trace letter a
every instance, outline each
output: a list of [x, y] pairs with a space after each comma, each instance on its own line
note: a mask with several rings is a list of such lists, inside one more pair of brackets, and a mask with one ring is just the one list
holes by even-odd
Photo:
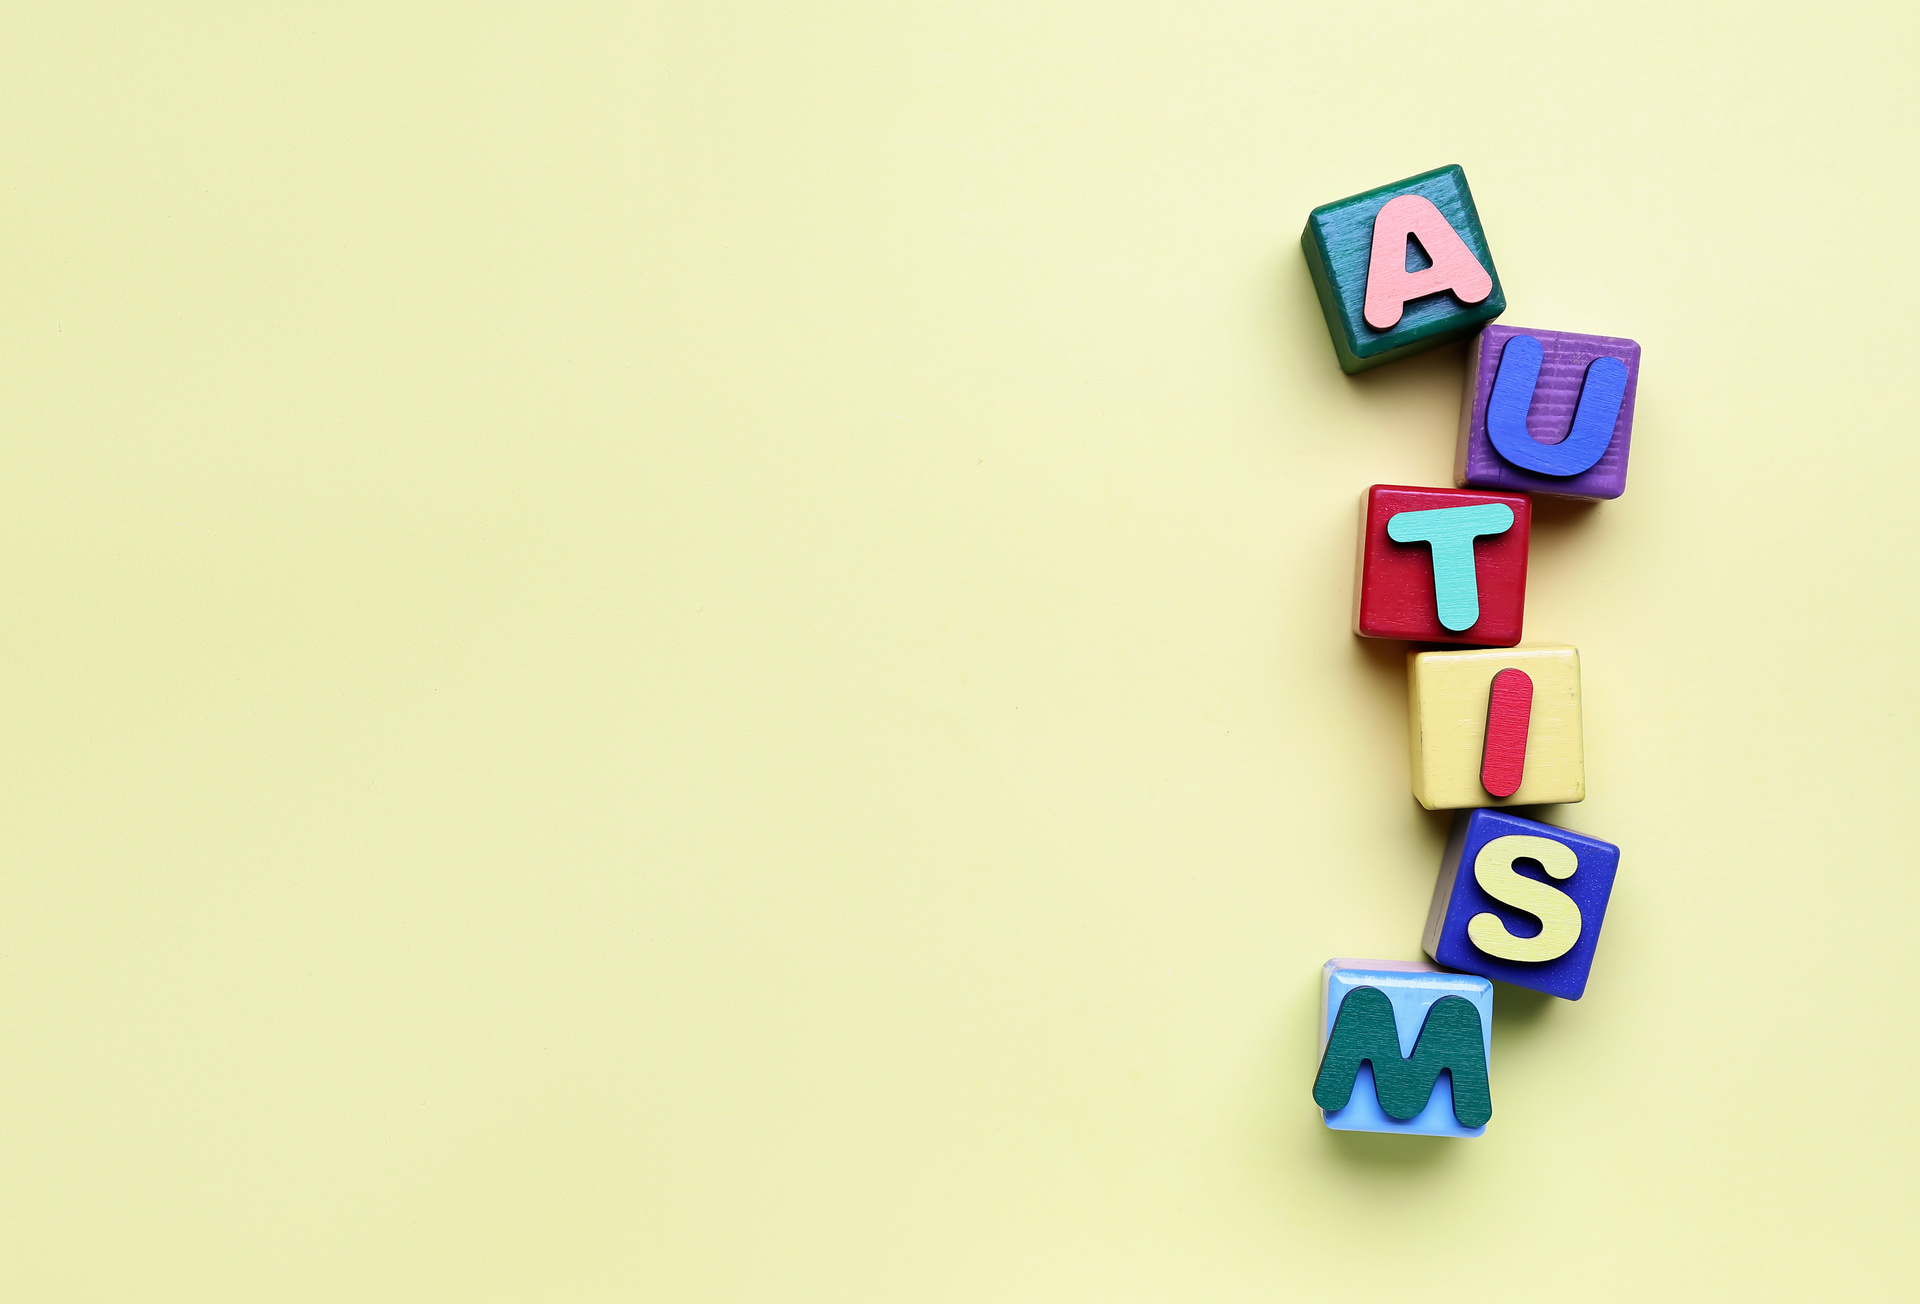
[[[1431, 200], [1415, 194], [1401, 194], [1388, 201], [1375, 217], [1363, 314], [1368, 325], [1383, 332], [1399, 324], [1405, 302], [1450, 289], [1462, 304], [1480, 303], [1492, 292], [1492, 278]], [[1406, 271], [1406, 242], [1410, 234], [1418, 239], [1431, 260], [1431, 266], [1416, 272]]]

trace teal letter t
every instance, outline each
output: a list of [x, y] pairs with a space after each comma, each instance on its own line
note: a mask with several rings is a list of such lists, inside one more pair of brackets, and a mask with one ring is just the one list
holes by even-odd
[[1473, 541], [1476, 537], [1502, 534], [1513, 525], [1513, 509], [1500, 502], [1455, 507], [1397, 513], [1388, 520], [1387, 533], [1392, 540], [1403, 543], [1425, 542], [1430, 545], [1439, 622], [1448, 630], [1460, 632], [1477, 623], [1479, 612]]

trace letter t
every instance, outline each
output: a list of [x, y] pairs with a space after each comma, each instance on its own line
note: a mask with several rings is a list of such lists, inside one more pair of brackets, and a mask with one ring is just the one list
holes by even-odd
[[1387, 521], [1387, 533], [1392, 540], [1403, 543], [1425, 542], [1430, 545], [1439, 622], [1447, 629], [1456, 632], [1467, 630], [1480, 618], [1473, 542], [1476, 537], [1502, 534], [1513, 525], [1513, 510], [1504, 503], [1488, 503], [1447, 508], [1396, 513]]

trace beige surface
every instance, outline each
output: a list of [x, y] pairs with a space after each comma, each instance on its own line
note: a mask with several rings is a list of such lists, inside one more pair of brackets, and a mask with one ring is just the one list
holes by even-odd
[[[1406, 1301], [1608, 1301], [1889, 1299], [1910, 1290], [1918, 1060], [1907, 993], [1920, 882], [1912, 850], [1917, 447], [1913, 396], [1920, 93], [1911, 7], [986, 3], [958, 5], [10, 5], [0, 23], [1, 412], [0, 1278], [10, 1299], [38, 1301]], [[1352, 499], [1367, 483], [1448, 483], [1462, 355], [1456, 348], [1348, 380], [1337, 369], [1297, 244], [1312, 205], [1454, 160], [1469, 172], [1517, 323], [1636, 337], [1646, 350], [1628, 495], [1596, 509], [1544, 508], [1535, 522], [1528, 627], [1583, 651], [1590, 798], [1547, 815], [1626, 849], [1590, 991], [1578, 1005], [1499, 992], [1489, 1133], [1469, 1144], [1329, 1134], [1312, 1104], [1318, 970], [1331, 955], [1414, 959], [1446, 821], [1408, 796], [1403, 649], [1347, 632]]]
[[[1413, 796], [1428, 810], [1580, 802], [1586, 795], [1580, 659], [1578, 650], [1568, 645], [1528, 642], [1514, 648], [1411, 653], [1407, 655], [1409, 758]], [[1481, 783], [1488, 709], [1492, 677], [1508, 667], [1524, 671], [1533, 681], [1522, 782], [1509, 798], [1494, 798]]]

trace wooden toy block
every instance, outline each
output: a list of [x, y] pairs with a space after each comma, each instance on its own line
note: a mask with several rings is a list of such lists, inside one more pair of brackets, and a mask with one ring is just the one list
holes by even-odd
[[1498, 650], [1416, 652], [1409, 654], [1410, 757], [1414, 797], [1428, 809], [1580, 802], [1585, 797], [1579, 654], [1573, 646], [1539, 643]]
[[1624, 492], [1641, 353], [1640, 344], [1628, 339], [1490, 325], [1477, 336], [1469, 351], [1453, 477], [1458, 485], [1594, 500], [1616, 499]]
[[1312, 1092], [1328, 1128], [1440, 1136], [1480, 1136], [1491, 1115], [1489, 1072], [1491, 1044], [1492, 985], [1482, 976], [1444, 972], [1425, 963], [1335, 958], [1323, 966], [1319, 1067]]
[[1505, 310], [1505, 299], [1463, 170], [1454, 164], [1314, 208], [1302, 236], [1303, 248], [1342, 370], [1353, 373], [1467, 336]]
[[1375, 484], [1362, 496], [1353, 613], [1353, 632], [1364, 637], [1496, 647], [1517, 645], [1522, 635], [1532, 505], [1523, 495]]
[[1443, 857], [1423, 940], [1423, 949], [1440, 965], [1572, 1000], [1580, 999], [1586, 987], [1617, 869], [1619, 847], [1591, 837], [1489, 808], [1457, 814]]

